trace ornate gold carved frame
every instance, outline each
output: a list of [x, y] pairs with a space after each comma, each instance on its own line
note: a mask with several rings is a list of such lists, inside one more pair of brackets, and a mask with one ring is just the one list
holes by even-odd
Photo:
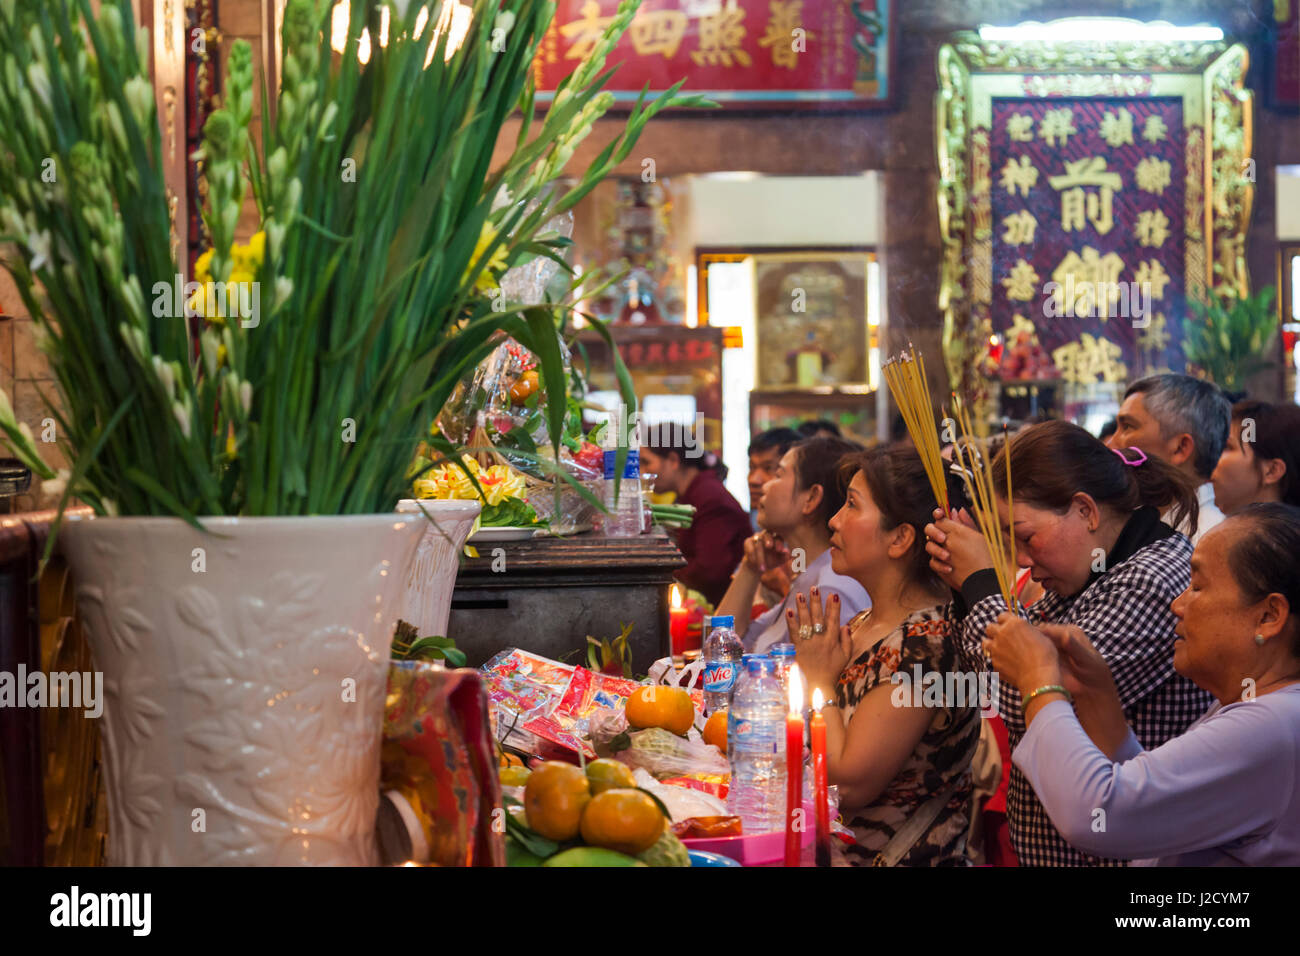
[[988, 345], [981, 330], [992, 300], [992, 226], [989, 201], [992, 185], [989, 148], [993, 96], [1041, 99], [1052, 95], [1114, 97], [1181, 96], [1187, 129], [1185, 280], [1188, 298], [1203, 298], [1208, 290], [1246, 294], [1245, 233], [1253, 203], [1252, 93], [1243, 86], [1249, 61], [1245, 46], [1220, 41], [1021, 43], [1013, 45], [982, 41], [976, 33], [961, 33], [938, 51], [939, 90], [936, 97], [936, 141], [940, 181], [937, 198], [943, 254], [938, 305], [943, 317], [943, 346], [952, 388], [977, 404], [987, 391], [978, 364]]

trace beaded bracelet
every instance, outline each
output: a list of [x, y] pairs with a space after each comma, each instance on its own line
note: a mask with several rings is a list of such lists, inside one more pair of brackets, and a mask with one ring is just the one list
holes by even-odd
[[1057, 692], [1063, 694], [1068, 701], [1073, 703], [1073, 698], [1071, 693], [1062, 685], [1047, 685], [1036, 689], [1022, 699], [1022, 711], [1027, 710], [1028, 706], [1033, 699], [1042, 694], [1052, 692]]

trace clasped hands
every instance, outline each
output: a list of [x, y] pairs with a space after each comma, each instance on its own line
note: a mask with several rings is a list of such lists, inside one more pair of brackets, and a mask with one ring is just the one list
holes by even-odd
[[781, 537], [762, 530], [746, 539], [743, 546], [743, 565], [758, 574], [762, 585], [784, 596], [790, 589], [792, 577], [789, 567], [791, 554]]
[[804, 677], [809, 693], [813, 687], [820, 687], [828, 699], [832, 699], [837, 681], [850, 660], [853, 646], [849, 626], [840, 624], [841, 602], [838, 594], [833, 593], [823, 602], [818, 586], [813, 586], [808, 595], [798, 594], [786, 611], [786, 621], [791, 642], [795, 649], [797, 663]]

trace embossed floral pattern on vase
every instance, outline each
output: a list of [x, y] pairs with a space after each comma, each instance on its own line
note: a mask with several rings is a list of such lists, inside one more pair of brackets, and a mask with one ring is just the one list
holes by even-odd
[[[204, 523], [215, 533], [207, 536], [177, 520], [145, 518], [71, 522], [64, 539], [96, 664], [105, 674], [104, 736], [110, 813], [109, 860], [113, 865], [364, 865], [376, 862], [373, 829], [378, 798], [379, 748], [389, 647], [408, 566], [424, 529], [420, 516], [365, 516], [336, 518], [215, 519]], [[455, 560], [444, 571], [454, 578]]]

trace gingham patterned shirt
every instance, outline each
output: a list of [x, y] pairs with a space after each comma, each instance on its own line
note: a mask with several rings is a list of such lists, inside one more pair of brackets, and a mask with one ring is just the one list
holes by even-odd
[[[1096, 575], [1077, 595], [1065, 597], [1050, 591], [1026, 611], [1029, 621], [1076, 625], [1082, 629], [1109, 665], [1129, 724], [1145, 749], [1150, 750], [1182, 733], [1210, 707], [1212, 695], [1174, 672], [1172, 665], [1175, 619], [1169, 605], [1189, 585], [1192, 545], [1184, 535], [1172, 532], [1132, 551], [1134, 535], [1147, 539], [1166, 532], [1152, 530], [1152, 515], [1136, 513], [1107, 559], [1107, 571]], [[1009, 833], [1022, 866], [1118, 866], [1125, 862], [1088, 855], [1071, 847], [1059, 834], [1021, 771], [1013, 765], [1007, 798]], [[1000, 593], [979, 595], [959, 624], [966, 653], [981, 655], [986, 626], [1007, 608]], [[1000, 682], [999, 708], [1014, 749], [1026, 731], [1019, 691], [1008, 682]], [[987, 588], [986, 583], [968, 580], [963, 590], [968, 600]]]

